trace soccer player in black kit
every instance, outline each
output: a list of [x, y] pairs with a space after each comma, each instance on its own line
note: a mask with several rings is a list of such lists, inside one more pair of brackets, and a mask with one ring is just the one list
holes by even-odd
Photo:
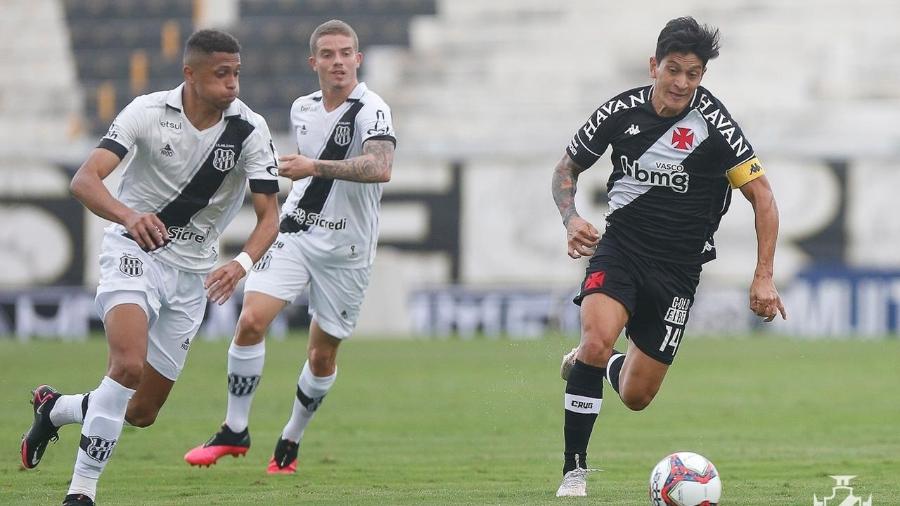
[[[628, 90], [603, 103], [578, 130], [555, 169], [552, 181], [553, 195], [567, 232], [568, 254], [573, 259], [592, 255], [575, 304], [581, 305], [581, 344], [563, 359], [562, 374], [567, 383], [565, 394], [565, 442], [563, 479], [556, 496], [586, 496], [586, 448], [602, 402], [604, 377], [629, 409], [642, 410], [654, 399], [681, 343], [703, 263], [715, 258], [713, 235], [731, 200], [731, 190], [737, 187], [753, 206], [758, 247], [756, 268], [749, 292], [749, 309], [767, 321], [786, 314], [773, 280], [773, 261], [778, 228], [778, 215], [775, 200], [764, 170], [747, 138], [721, 102], [700, 84], [708, 61], [719, 55], [718, 31], [687, 16], [669, 21], [659, 35], [655, 55], [650, 58], [649, 71], [654, 84]], [[592, 166], [611, 145], [613, 170], [608, 180], [609, 210], [602, 240], [596, 228], [577, 213], [574, 201], [578, 174]], [[625, 354], [611, 348], [624, 328], [629, 341]]]

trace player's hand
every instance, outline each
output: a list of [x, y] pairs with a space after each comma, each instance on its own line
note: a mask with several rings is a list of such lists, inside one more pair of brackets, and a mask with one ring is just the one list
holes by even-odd
[[779, 312], [784, 320], [787, 318], [784, 306], [771, 277], [765, 277], [755, 276], [750, 288], [750, 309], [757, 315], [763, 318], [767, 322], [771, 322]]
[[294, 181], [315, 175], [314, 160], [299, 154], [291, 154], [279, 158], [278, 175], [289, 178]]
[[127, 231], [139, 246], [146, 251], [152, 250], [162, 246], [168, 241], [169, 236], [164, 223], [159, 218], [155, 213], [144, 213], [134, 212], [126, 218], [123, 224]]
[[579, 216], [575, 215], [570, 218], [566, 226], [567, 230], [567, 240], [568, 254], [572, 259], [577, 259], [583, 256], [592, 256], [599, 242], [600, 235], [597, 229], [590, 223]]
[[239, 280], [247, 274], [239, 262], [233, 260], [209, 273], [205, 281], [204, 286], [208, 291], [208, 298], [221, 306], [233, 293]]

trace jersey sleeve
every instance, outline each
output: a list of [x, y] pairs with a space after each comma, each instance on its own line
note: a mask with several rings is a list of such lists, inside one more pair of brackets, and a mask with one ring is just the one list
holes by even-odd
[[267, 123], [261, 117], [254, 130], [244, 143], [245, 162], [245, 169], [249, 182], [251, 192], [269, 194], [278, 192], [277, 169], [277, 162], [278, 156]]
[[714, 99], [701, 111], [708, 122], [711, 135], [716, 139], [722, 159], [721, 166], [732, 188], [738, 188], [751, 181], [765, 174], [765, 170], [756, 155], [752, 146], [747, 139], [738, 123], [730, 114], [724, 105], [718, 99]]
[[142, 102], [144, 97], [139, 96], [121, 111], [112, 123], [107, 132], [101, 139], [98, 147], [106, 149], [112, 152], [122, 159], [126, 156], [129, 151], [138, 141], [143, 131], [143, 123], [145, 112]]
[[360, 111], [356, 119], [358, 129], [361, 134], [361, 142], [364, 143], [369, 140], [387, 140], [391, 142], [396, 146], [396, 142], [390, 109], [384, 101], [377, 100], [366, 104]]
[[566, 149], [569, 156], [574, 162], [584, 169], [591, 167], [607, 149], [610, 139], [608, 126], [610, 122], [602, 110], [598, 108], [576, 132]]

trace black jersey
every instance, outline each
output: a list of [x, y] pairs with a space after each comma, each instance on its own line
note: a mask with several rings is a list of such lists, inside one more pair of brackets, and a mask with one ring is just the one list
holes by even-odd
[[706, 262], [716, 257], [713, 235], [730, 204], [731, 190], [764, 174], [751, 145], [722, 103], [703, 87], [698, 87], [688, 107], [678, 116], [661, 118], [651, 105], [652, 85], [624, 92], [601, 105], [577, 132], [567, 148], [567, 153], [574, 162], [586, 169], [593, 165], [611, 144], [613, 170], [608, 180], [609, 210], [603, 241], [609, 241], [629, 252], [676, 263], [693, 264]]

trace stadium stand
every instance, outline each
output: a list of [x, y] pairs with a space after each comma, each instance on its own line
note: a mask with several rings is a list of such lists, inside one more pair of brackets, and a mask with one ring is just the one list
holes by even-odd
[[[64, 4], [80, 81], [85, 91], [86, 128], [95, 134], [103, 131], [118, 110], [139, 94], [173, 87], [181, 81], [181, 46], [196, 24], [204, 2], [188, 2], [180, 0], [66, 0]], [[227, 28], [243, 42], [243, 73], [253, 78], [243, 80], [241, 97], [267, 119], [273, 131], [287, 131], [288, 111], [293, 99], [318, 89], [318, 83], [314, 74], [306, 69], [308, 38], [315, 26], [331, 17], [341, 17], [352, 24], [366, 45], [409, 45], [409, 24], [413, 16], [435, 13], [435, 3], [431, 1], [405, 0], [351, 0], [327, 1], [241, 0], [239, 4], [240, 17], [236, 25]]]
[[21, 156], [33, 159], [38, 156], [57, 156], [73, 138], [79, 136], [78, 119], [81, 113], [81, 97], [78, 90], [75, 68], [71, 59], [65, 21], [58, 4], [54, 2], [33, 2], [26, 0], [3, 1], [3, 14], [0, 18], [0, 51], [4, 55], [0, 60], [0, 136], [3, 140], [0, 157], [12, 159]]

